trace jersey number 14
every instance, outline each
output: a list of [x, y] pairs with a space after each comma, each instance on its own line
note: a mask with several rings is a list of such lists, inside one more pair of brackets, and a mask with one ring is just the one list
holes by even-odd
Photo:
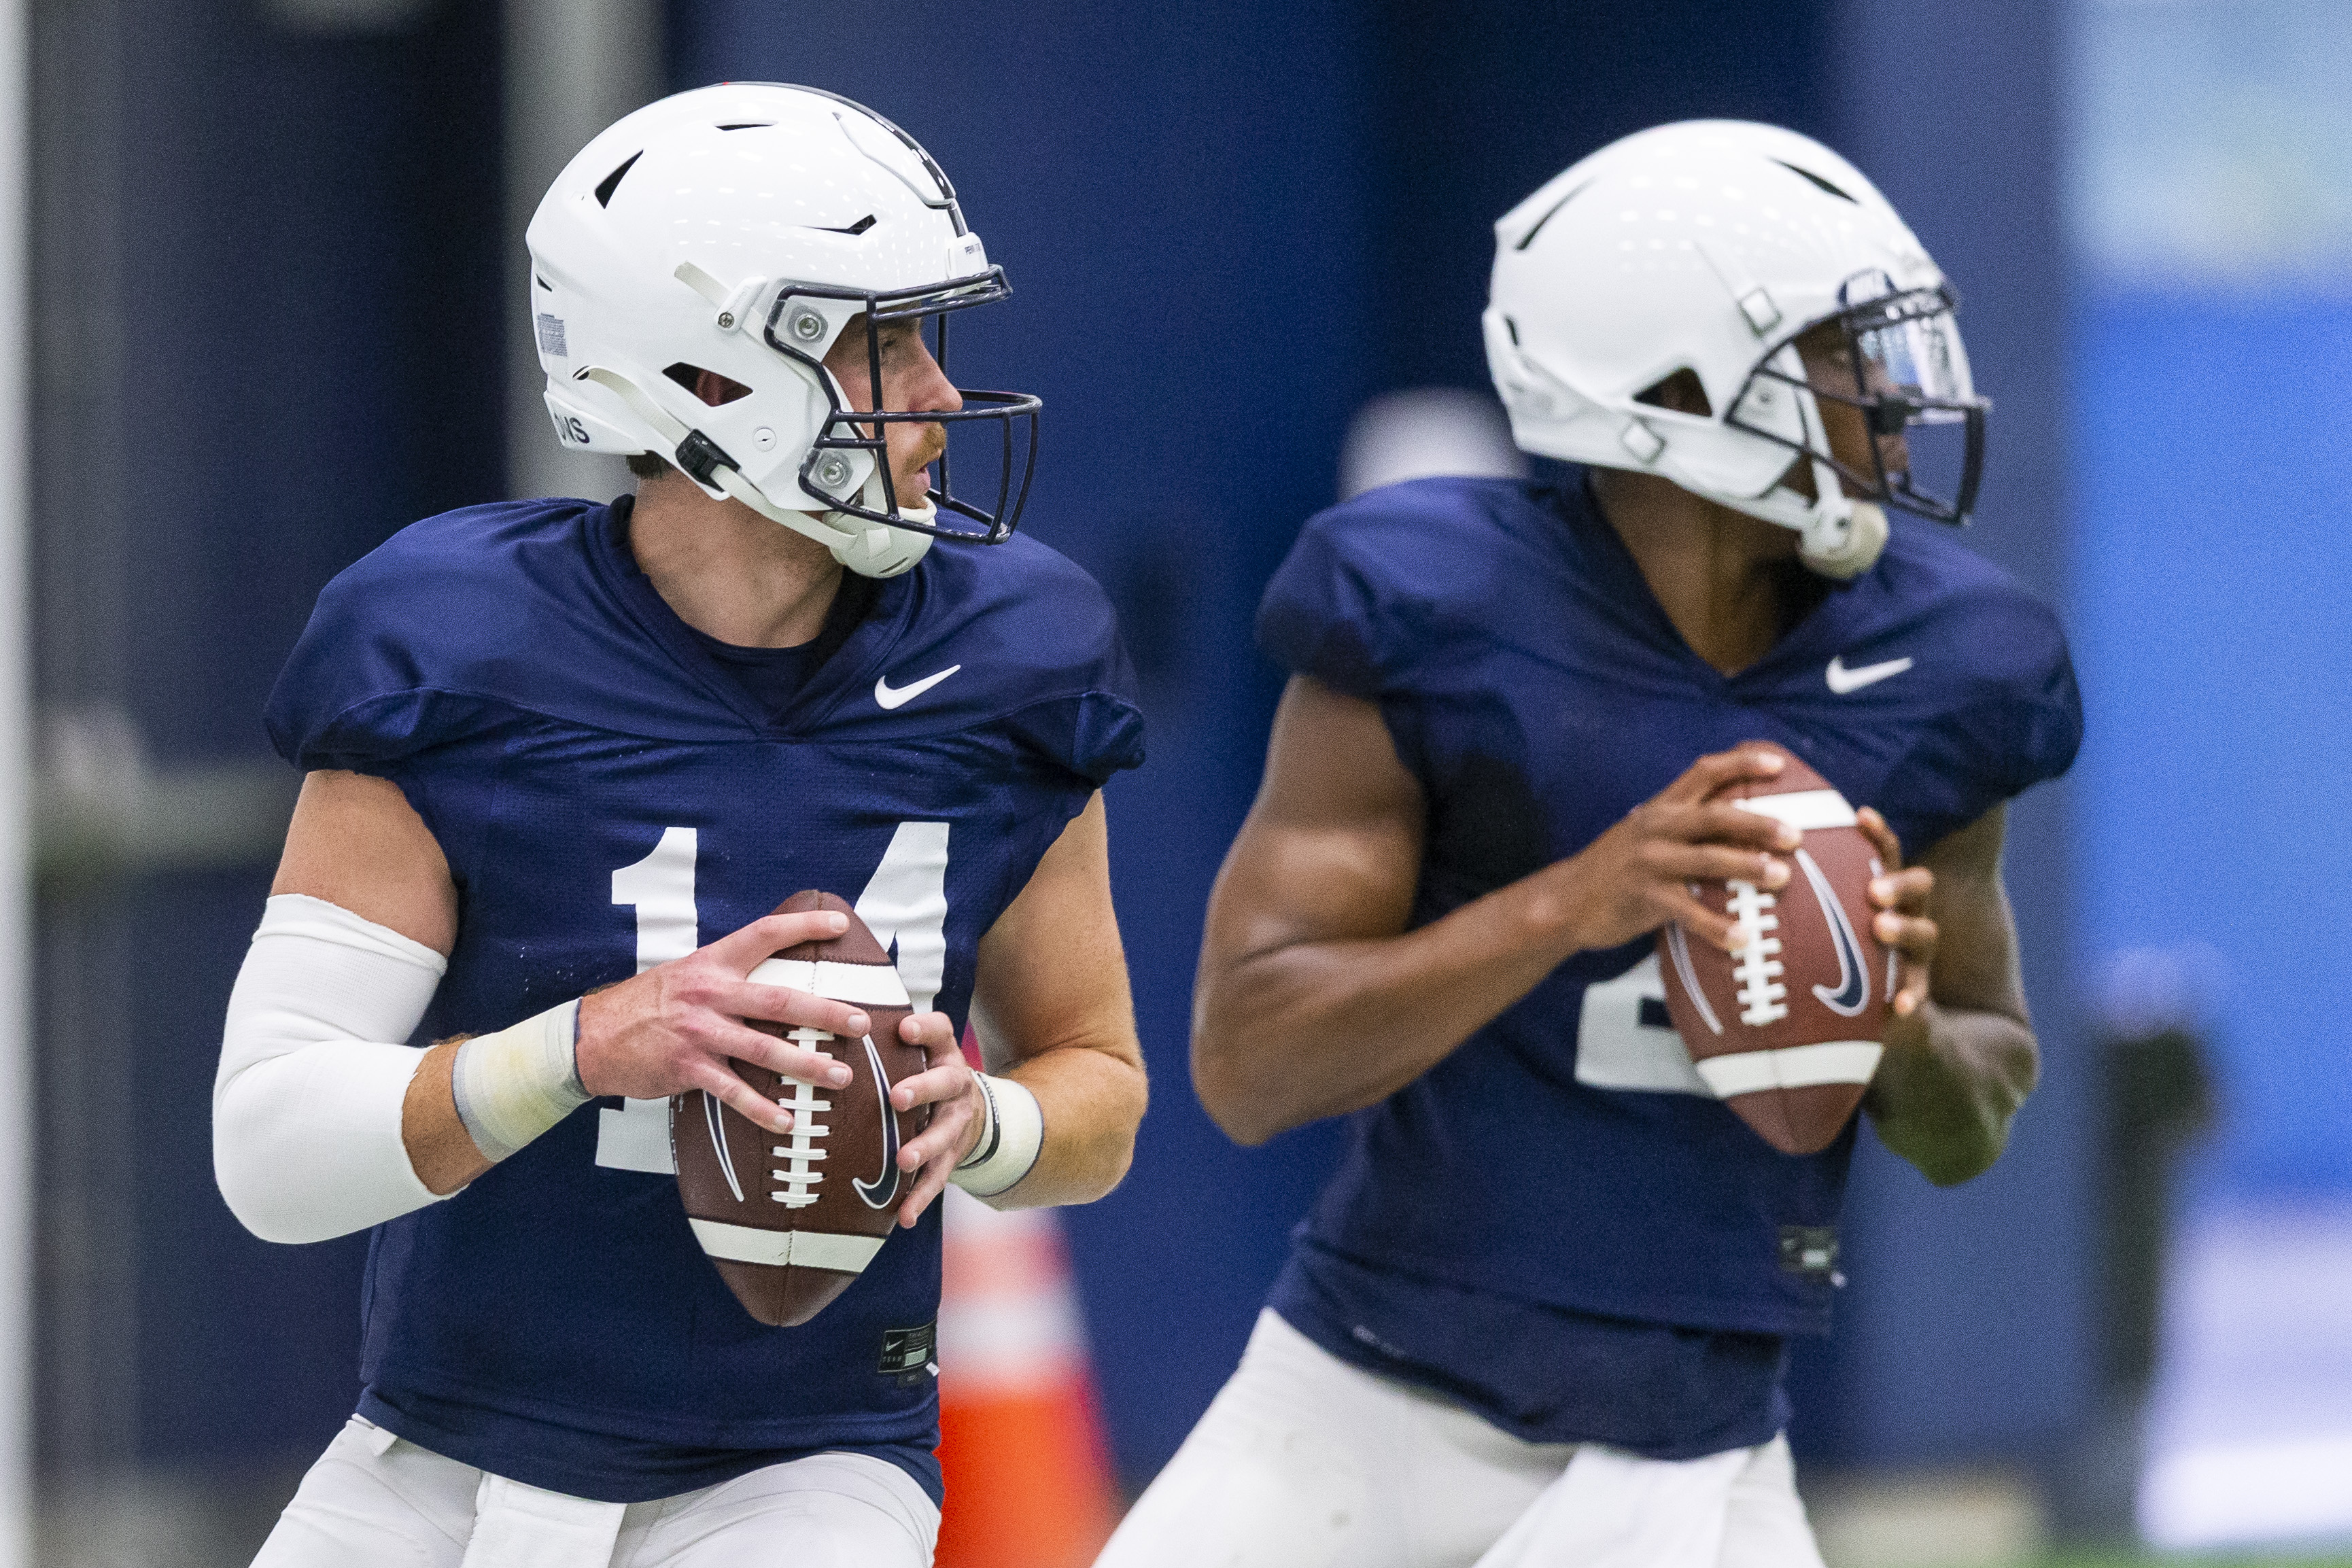
[[[944, 961], [949, 823], [906, 821], [898, 824], [881, 861], [855, 903], [856, 914], [891, 953], [916, 1011], [928, 1011], [942, 980]], [[671, 826], [645, 858], [612, 873], [612, 904], [635, 907], [636, 971], [692, 954], [699, 945], [696, 886], [698, 830]], [[673, 1174], [667, 1099], [633, 1100], [600, 1112], [596, 1159], [599, 1166], [665, 1175]]]

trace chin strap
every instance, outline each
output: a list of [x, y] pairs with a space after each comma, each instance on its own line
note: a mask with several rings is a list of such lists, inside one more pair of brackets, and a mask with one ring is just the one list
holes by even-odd
[[1883, 508], [1874, 503], [1853, 499], [1845, 496], [1838, 472], [1817, 455], [1810, 463], [1815, 496], [1812, 499], [1780, 485], [1748, 510], [1767, 519], [1793, 528], [1801, 535], [1800, 557], [1809, 569], [1837, 580], [1849, 580], [1874, 566], [1888, 538], [1888, 523]]
[[1684, 487], [1745, 514], [1794, 531], [1800, 536], [1800, 558], [1811, 570], [1838, 580], [1849, 580], [1874, 567], [1889, 538], [1887, 514], [1878, 504], [1845, 497], [1834, 468], [1817, 457], [1811, 462], [1816, 497], [1809, 497], [1781, 483], [1759, 497], [1741, 497], [1677, 480]]
[[[1888, 539], [1888, 522], [1882, 506], [1846, 497], [1839, 472], [1810, 444], [1816, 439], [1826, 444], [1817, 406], [1810, 392], [1801, 387], [1797, 392], [1814, 495], [1811, 498], [1778, 481], [1760, 497], [1742, 497], [1682, 483], [1703, 495], [1760, 519], [1792, 529], [1800, 535], [1800, 558], [1810, 570], [1836, 580], [1849, 580], [1873, 567]], [[1655, 466], [1655, 455], [1646, 460]]]
[[1810, 570], [1840, 581], [1851, 580], [1874, 567], [1890, 535], [1885, 511], [1875, 503], [1846, 497], [1834, 471], [1818, 460], [1813, 463], [1815, 489], [1827, 499], [1813, 499], [1780, 485], [1760, 497], [1745, 498], [1707, 492], [1711, 498], [1761, 519], [1790, 529], [1800, 536], [1800, 558]]
[[[671, 448], [677, 466], [707, 492], [735, 499], [760, 515], [822, 544], [845, 570], [868, 578], [889, 578], [909, 570], [929, 551], [933, 537], [917, 530], [876, 524], [858, 527], [838, 511], [813, 513], [780, 507], [743, 476], [730, 456], [702, 433], [677, 420], [627, 377], [598, 365], [576, 372], [576, 379], [590, 380], [614, 392]], [[927, 504], [920, 515], [899, 510], [916, 522], [929, 522], [937, 510]], [[877, 478], [868, 480], [868, 489], [879, 489]]]
[[1874, 502], [1848, 501], [1846, 517], [1832, 527], [1804, 529], [1800, 557], [1811, 570], [1839, 580], [1848, 580], [1873, 567], [1888, 539], [1888, 522], [1884, 509]]

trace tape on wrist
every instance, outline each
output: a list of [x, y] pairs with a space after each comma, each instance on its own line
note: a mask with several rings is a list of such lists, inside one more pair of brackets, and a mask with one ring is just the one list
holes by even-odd
[[471, 1038], [458, 1048], [451, 1083], [458, 1117], [482, 1155], [495, 1163], [510, 1156], [591, 1098], [579, 1080], [576, 1062], [578, 1000], [574, 998], [500, 1031]]
[[976, 1197], [988, 1198], [1003, 1194], [1019, 1183], [1036, 1164], [1042, 1146], [1045, 1119], [1034, 1093], [1017, 1081], [976, 1073], [987, 1110], [982, 1134], [973, 1152], [953, 1173], [950, 1180]]

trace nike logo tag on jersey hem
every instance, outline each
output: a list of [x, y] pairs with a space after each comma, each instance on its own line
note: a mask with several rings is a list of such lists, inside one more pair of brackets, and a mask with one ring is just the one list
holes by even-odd
[[894, 710], [959, 672], [961, 666], [957, 664], [900, 688], [890, 688], [885, 677], [877, 677], [874, 692], [875, 701], [884, 710]]
[[1912, 669], [1914, 659], [1906, 656], [1850, 670], [1843, 665], [1843, 655], [1832, 657], [1825, 672], [1826, 684], [1834, 694], [1843, 695]]

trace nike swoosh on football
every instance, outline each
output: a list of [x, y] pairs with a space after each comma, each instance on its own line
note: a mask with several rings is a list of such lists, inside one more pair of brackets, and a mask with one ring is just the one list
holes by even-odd
[[1871, 664], [1850, 670], [1843, 666], [1842, 654], [1832, 659], [1825, 672], [1826, 684], [1833, 693], [1843, 695], [1903, 673], [1913, 667], [1914, 659], [1907, 656]]
[[1816, 861], [1801, 847], [1794, 857], [1807, 878], [1830, 930], [1840, 967], [1840, 977], [1835, 988], [1816, 984], [1811, 988], [1817, 998], [1833, 1012], [1845, 1017], [1856, 1017], [1869, 1002], [1871, 977], [1863, 962], [1859, 941], [1842, 904]]
[[885, 710], [894, 710], [959, 672], [961, 667], [960, 664], [899, 688], [889, 687], [886, 677], [877, 677], [874, 691], [875, 701]]
[[900, 1144], [898, 1126], [890, 1101], [892, 1086], [869, 1034], [863, 1041], [869, 1069], [874, 1078], [880, 1104], [884, 1145], [881, 1171], [871, 1183], [862, 1178], [853, 1178], [853, 1186], [858, 1196], [869, 1207], [879, 1210], [890, 1207], [898, 1191], [901, 1173], [898, 1164]]

